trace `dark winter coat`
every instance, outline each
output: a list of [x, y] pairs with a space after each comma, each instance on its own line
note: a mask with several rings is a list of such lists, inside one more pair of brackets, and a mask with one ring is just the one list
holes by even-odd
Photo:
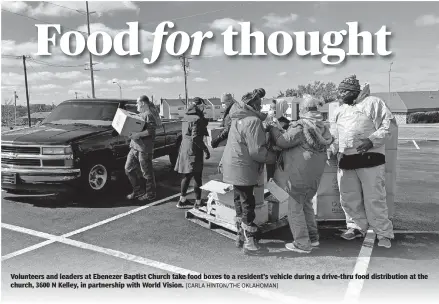
[[233, 106], [230, 112], [231, 124], [226, 146], [222, 157], [223, 177], [224, 182], [234, 185], [245, 186], [252, 186], [258, 184], [259, 176], [262, 172], [265, 163], [275, 164], [276, 158], [275, 153], [268, 150], [268, 144], [262, 122], [266, 118], [263, 114], [256, 111], [247, 105], [237, 101]]
[[204, 152], [208, 149], [204, 142], [204, 136], [208, 136], [207, 128], [208, 122], [204, 117], [203, 113], [196, 107], [190, 107], [188, 110], [182, 120], [182, 140], [177, 161], [175, 167], [175, 171], [184, 174], [196, 172], [201, 172], [203, 169]]

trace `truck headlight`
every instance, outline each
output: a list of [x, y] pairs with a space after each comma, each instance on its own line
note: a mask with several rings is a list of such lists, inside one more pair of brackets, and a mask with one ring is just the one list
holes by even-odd
[[72, 154], [72, 148], [70, 147], [43, 147], [42, 150], [42, 154], [45, 155], [66, 155]]

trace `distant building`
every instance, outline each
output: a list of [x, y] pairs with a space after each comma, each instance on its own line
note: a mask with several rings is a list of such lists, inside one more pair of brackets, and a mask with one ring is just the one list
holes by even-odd
[[390, 98], [388, 92], [384, 93], [371, 93], [372, 96], [376, 96], [384, 100], [392, 113], [395, 115], [398, 124], [407, 124], [407, 120], [408, 114], [416, 112], [420, 112], [439, 111], [439, 91], [413, 91], [411, 92], [392, 92]]
[[[213, 120], [217, 120], [223, 117], [225, 110], [225, 109], [222, 105], [221, 99], [219, 98], [207, 98], [205, 99], [208, 105], [206, 105], [206, 118], [210, 118]], [[208, 113], [209, 109], [210, 111], [209, 115]]]
[[[186, 112], [185, 99], [161, 99], [160, 110], [160, 115], [167, 119], [181, 119]], [[205, 102], [205, 117], [210, 120], [217, 120], [223, 116], [225, 110], [222, 106], [221, 99], [219, 98], [204, 98]], [[193, 99], [192, 98], [188, 100], [190, 105]]]
[[183, 99], [161, 99], [160, 110], [160, 114], [163, 118], [168, 119], [181, 119], [184, 115], [186, 111], [185, 100]]
[[299, 117], [299, 104], [302, 100], [301, 98], [297, 97], [282, 97], [278, 98], [265, 98], [262, 102], [262, 107], [261, 111], [267, 114], [270, 109], [270, 105], [273, 103], [273, 99], [276, 103], [282, 100], [286, 101], [288, 105], [288, 108], [284, 116], [290, 120], [297, 120]]
[[[44, 120], [51, 112], [35, 112], [30, 115], [31, 117], [31, 125], [34, 125]], [[28, 117], [27, 115], [25, 116], [19, 117], [19, 124], [23, 125], [27, 125], [28, 123]]]

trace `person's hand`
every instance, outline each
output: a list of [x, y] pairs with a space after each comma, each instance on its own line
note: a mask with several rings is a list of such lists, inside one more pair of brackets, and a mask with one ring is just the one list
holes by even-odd
[[210, 153], [207, 149], [205, 152], [205, 158], [206, 160], [210, 159]]
[[360, 139], [361, 143], [362, 142], [357, 148], [357, 152], [362, 153], [364, 153], [371, 149], [373, 146], [373, 144], [371, 140], [367, 138], [365, 139]]
[[131, 132], [133, 133], [130, 133], [129, 138], [134, 140], [138, 140], [140, 137], [139, 133], [135, 132]]
[[218, 137], [214, 139], [212, 139], [211, 143], [211, 147], [213, 148], [217, 148], [220, 142], [219, 139], [219, 137]]
[[277, 146], [273, 146], [272, 149], [273, 151], [278, 152], [279, 152], [283, 150], [281, 148]]

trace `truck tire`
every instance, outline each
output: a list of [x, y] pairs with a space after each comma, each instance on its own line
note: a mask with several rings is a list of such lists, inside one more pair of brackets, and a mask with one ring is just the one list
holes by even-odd
[[173, 170], [174, 166], [175, 167], [177, 160], [181, 143], [181, 138], [178, 138], [177, 142], [175, 146], [169, 154], [169, 159]]
[[96, 161], [86, 166], [82, 174], [83, 178], [83, 186], [87, 192], [87, 194], [102, 194], [107, 192], [110, 187], [111, 177], [111, 172], [108, 165], [103, 162]]

